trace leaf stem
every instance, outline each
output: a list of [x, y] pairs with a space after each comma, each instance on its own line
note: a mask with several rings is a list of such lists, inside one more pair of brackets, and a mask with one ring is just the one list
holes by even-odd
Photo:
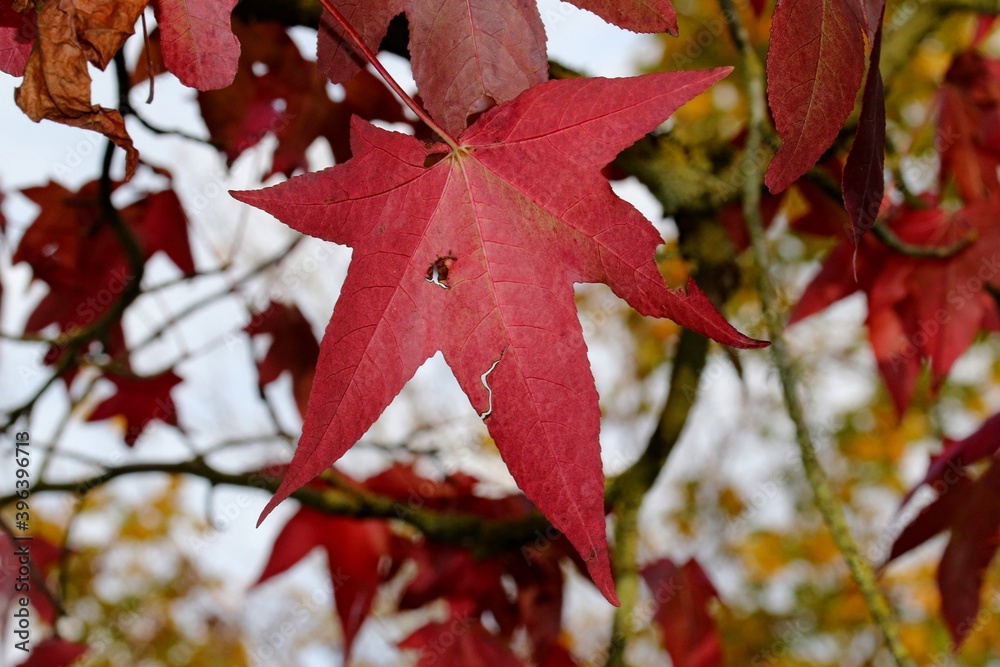
[[898, 628], [887, 600], [878, 585], [871, 565], [861, 555], [848, 526], [843, 508], [838, 502], [817, 454], [799, 394], [790, 352], [783, 335], [783, 325], [769, 277], [769, 259], [760, 207], [762, 172], [754, 157], [761, 147], [763, 129], [767, 116], [764, 92], [764, 71], [732, 0], [719, 0], [736, 46], [741, 52], [750, 111], [745, 150], [746, 178], [743, 188], [743, 213], [750, 235], [764, 320], [770, 337], [774, 365], [778, 373], [788, 414], [794, 425], [800, 456], [818, 508], [862, 595], [869, 612], [880, 631], [895, 662], [900, 667], [914, 667], [914, 663], [900, 639]]
[[408, 94], [401, 87], [378, 60], [376, 55], [365, 43], [361, 36], [333, 3], [332, 0], [319, 0], [324, 8], [342, 28], [357, 50], [365, 59], [380, 75], [401, 100], [432, 130], [455, 152], [459, 149], [458, 141], [442, 127]]

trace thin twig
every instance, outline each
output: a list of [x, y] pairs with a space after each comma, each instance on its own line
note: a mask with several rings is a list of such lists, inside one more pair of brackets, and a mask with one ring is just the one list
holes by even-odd
[[901, 641], [897, 625], [885, 596], [877, 584], [871, 565], [861, 556], [846, 521], [843, 509], [838, 502], [817, 454], [799, 395], [791, 355], [783, 335], [783, 324], [769, 276], [769, 259], [760, 207], [762, 174], [753, 158], [760, 146], [767, 112], [764, 94], [764, 70], [752, 47], [748, 34], [731, 0], [719, 0], [744, 65], [750, 112], [746, 142], [746, 179], [743, 190], [743, 213], [750, 235], [764, 320], [771, 338], [773, 361], [778, 373], [788, 414], [795, 426], [796, 439], [807, 478], [813, 490], [816, 503], [861, 592], [872, 619], [881, 631], [889, 651], [899, 667], [910, 667], [915, 665]]

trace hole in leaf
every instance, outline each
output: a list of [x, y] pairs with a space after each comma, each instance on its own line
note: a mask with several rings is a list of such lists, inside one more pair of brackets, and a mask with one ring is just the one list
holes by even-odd
[[251, 67], [253, 74], [259, 77], [268, 74], [269, 68], [267, 64], [263, 62], [258, 61], [253, 63]]
[[429, 267], [425, 275], [427, 281], [446, 289], [451, 289], [447, 281], [451, 264], [457, 259], [451, 255], [449, 250], [449, 254], [445, 256], [439, 256]]
[[424, 162], [424, 167], [427, 168], [432, 167], [446, 157], [449, 154], [446, 152], [434, 152], [436, 153], [431, 153], [426, 156]]
[[493, 107], [497, 105], [496, 99], [488, 95], [484, 95], [477, 100], [470, 108], [470, 112], [466, 118], [466, 126], [470, 126], [484, 113]]

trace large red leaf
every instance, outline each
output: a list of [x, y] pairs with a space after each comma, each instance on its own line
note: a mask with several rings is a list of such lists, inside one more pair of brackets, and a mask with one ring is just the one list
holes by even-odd
[[765, 180], [772, 193], [783, 190], [814, 165], [830, 145], [852, 110], [864, 71], [864, 38], [858, 0], [779, 0], [774, 13], [767, 64], [768, 98], [778, 132], [783, 142], [768, 169]]
[[[133, 273], [118, 238], [105, 218], [106, 214], [100, 203], [98, 182], [92, 181], [73, 192], [56, 183], [25, 189], [22, 193], [40, 207], [39, 214], [25, 232], [13, 257], [14, 262], [25, 262], [31, 266], [34, 277], [48, 283], [50, 290], [29, 317], [25, 332], [37, 332], [50, 324], [56, 323], [64, 333], [94, 325], [119, 300]], [[162, 250], [186, 275], [195, 272], [187, 232], [187, 220], [176, 193], [168, 190], [149, 194], [117, 212], [131, 228], [144, 252], [144, 259]], [[114, 323], [107, 338], [105, 352], [115, 355], [125, 350], [120, 323]]]
[[353, 260], [322, 346], [313, 394], [291, 470], [263, 514], [330, 465], [358, 440], [425, 360], [439, 349], [491, 433], [518, 485], [582, 554], [595, 582], [609, 599], [614, 600], [606, 542], [597, 396], [573, 299], [573, 282], [604, 282], [643, 314], [668, 317], [725, 343], [748, 348], [763, 345], [738, 333], [720, 316], [692, 282], [687, 294], [667, 289], [655, 263], [654, 250], [662, 240], [650, 223], [613, 193], [600, 171], [617, 153], [654, 128], [683, 103], [728, 73], [719, 70], [649, 75], [632, 79], [550, 81], [485, 114], [461, 138], [458, 152], [356, 121], [352, 141], [354, 156], [348, 163], [259, 191], [233, 193], [236, 198], [271, 213], [295, 229], [355, 248]]
[[[438, 0], [392, 0], [386, 3], [361, 0], [332, 0], [334, 4], [359, 33], [370, 48], [376, 51], [392, 18], [405, 12], [411, 30], [409, 47], [415, 80], [428, 111], [449, 132], [459, 135], [467, 126], [469, 116], [482, 112], [494, 104], [509, 101], [531, 86], [548, 79], [544, 26], [534, 0]], [[669, 0], [571, 0], [573, 4], [597, 14], [606, 20], [636, 32], [677, 32], [676, 15]], [[347, 81], [365, 62], [343, 38], [343, 31], [328, 12], [323, 12], [317, 53], [321, 70], [334, 82]]]
[[641, 573], [653, 596], [655, 607], [655, 619], [674, 667], [719, 667], [724, 663], [720, 633], [710, 612], [709, 605], [719, 596], [712, 583], [697, 561], [691, 560], [678, 567], [669, 559], [663, 558], [645, 567]]
[[236, 73], [240, 50], [240, 43], [230, 28], [230, 15], [238, 0], [157, 0], [153, 3], [159, 29], [163, 60], [167, 68], [185, 85], [201, 90], [220, 89], [231, 84]]

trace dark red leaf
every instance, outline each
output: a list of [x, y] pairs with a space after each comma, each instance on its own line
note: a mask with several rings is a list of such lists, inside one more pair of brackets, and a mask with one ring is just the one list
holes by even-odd
[[980, 590], [985, 577], [986, 570], [1000, 545], [1000, 463], [994, 462], [984, 475], [976, 481], [967, 502], [961, 506], [952, 521], [951, 538], [939, 564], [937, 579], [941, 596], [942, 614], [948, 626], [955, 646], [959, 646], [975, 625], [980, 605]]
[[851, 219], [855, 241], [874, 224], [882, 204], [884, 189], [885, 132], [886, 128], [884, 89], [879, 67], [882, 37], [881, 18], [879, 19], [870, 56], [868, 73], [863, 94], [861, 115], [857, 132], [845, 165], [842, 188], [845, 206]]
[[994, 223], [996, 202], [982, 200], [952, 214], [940, 208], [918, 209], [900, 207], [889, 216], [890, 227], [902, 241], [916, 246], [949, 247], [973, 235], [977, 240], [946, 258], [912, 257], [893, 251], [880, 241], [863, 237], [857, 248], [857, 282], [851, 269], [855, 251], [852, 241], [846, 240], [832, 250], [818, 276], [811, 283], [792, 312], [791, 324], [858, 290], [867, 294], [869, 339], [880, 369], [900, 414], [907, 410], [924, 360], [931, 362], [932, 393], [936, 391], [955, 361], [970, 346], [978, 331], [1000, 328], [1000, 318], [987, 288], [1000, 284], [1000, 231]]
[[176, 408], [171, 396], [171, 389], [183, 380], [172, 372], [170, 371], [151, 377], [112, 376], [107, 378], [116, 386], [116, 393], [98, 405], [86, 420], [92, 422], [119, 416], [124, 417], [126, 424], [125, 441], [128, 446], [133, 446], [148, 424], [154, 421], [159, 421], [174, 426], [178, 425]]
[[41, 641], [35, 646], [27, 660], [19, 664], [19, 667], [70, 667], [88, 651], [89, 647], [85, 644], [70, 642], [58, 637], [51, 637]]
[[660, 630], [664, 645], [670, 656], [673, 667], [718, 667], [724, 664], [720, 633], [710, 612], [710, 603], [718, 598], [718, 594], [705, 572], [695, 560], [690, 560], [678, 567], [669, 559], [663, 558], [645, 567], [641, 573], [652, 594], [655, 606], [655, 620]]
[[942, 187], [948, 179], [954, 178], [959, 194], [968, 202], [1000, 194], [1000, 183], [997, 176], [997, 168], [1000, 163], [1000, 133], [997, 129], [1000, 124], [1000, 61], [988, 59], [971, 51], [956, 56], [945, 76], [945, 82], [938, 91], [939, 114], [937, 144], [941, 155], [940, 179]]
[[264, 386], [273, 382], [286, 370], [291, 374], [293, 393], [300, 414], [305, 415], [319, 351], [319, 346], [308, 322], [296, 306], [272, 302], [264, 312], [255, 314], [245, 330], [250, 336], [271, 335], [271, 340], [264, 358], [258, 362], [259, 384]]
[[949, 529], [954, 518], [959, 514], [962, 507], [968, 504], [973, 490], [973, 483], [962, 470], [957, 470], [946, 482], [933, 485], [938, 493], [937, 498], [925, 507], [921, 511], [897, 536], [885, 561], [887, 563], [923, 544], [941, 532]]

